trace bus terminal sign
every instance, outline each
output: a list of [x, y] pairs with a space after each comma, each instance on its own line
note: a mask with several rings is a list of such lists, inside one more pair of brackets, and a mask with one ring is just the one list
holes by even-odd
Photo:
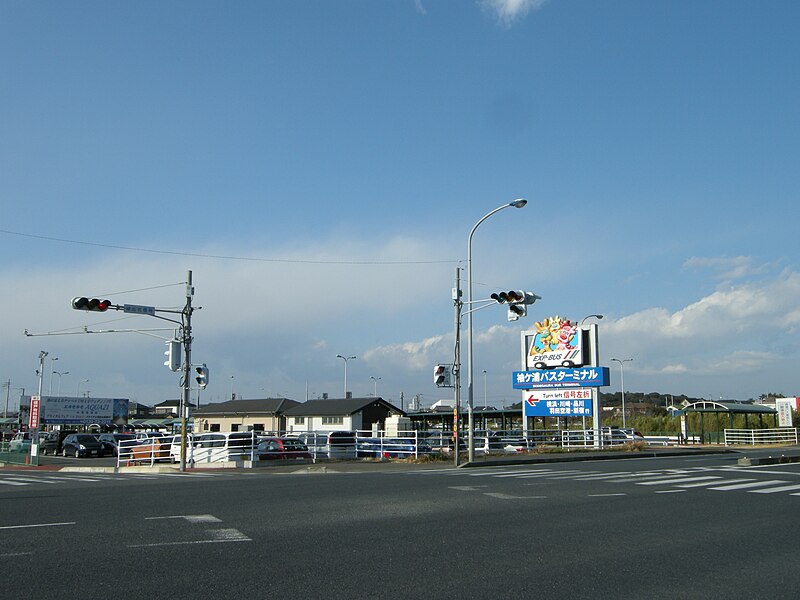
[[543, 391], [532, 392], [524, 394], [523, 408], [525, 417], [585, 417], [592, 416], [592, 393], [590, 389], [580, 388], [579, 389]]
[[592, 367], [588, 366], [583, 368], [516, 371], [512, 373], [513, 389], [531, 390], [540, 389], [587, 387], [603, 387], [609, 385], [609, 367]]

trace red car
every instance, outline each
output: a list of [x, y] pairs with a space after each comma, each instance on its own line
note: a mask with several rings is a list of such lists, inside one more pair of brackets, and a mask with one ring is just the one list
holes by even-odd
[[256, 450], [257, 455], [259, 460], [308, 460], [313, 458], [306, 445], [297, 439], [293, 438], [270, 437], [260, 440]]

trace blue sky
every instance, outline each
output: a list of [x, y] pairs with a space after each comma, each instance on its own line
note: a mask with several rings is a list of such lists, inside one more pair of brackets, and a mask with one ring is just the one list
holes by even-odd
[[[69, 309], [73, 295], [102, 295], [115, 302], [174, 307], [183, 304], [185, 272], [192, 269], [195, 286], [195, 362], [207, 362], [212, 374], [203, 401], [283, 395], [296, 399], [343, 393], [343, 363], [336, 354], [349, 355], [348, 387], [356, 396], [377, 393], [396, 402], [420, 394], [425, 405], [451, 394], [432, 385], [432, 366], [452, 359], [452, 289], [455, 266], [465, 267], [467, 234], [480, 217], [498, 206], [524, 196], [529, 205], [500, 212], [479, 226], [473, 244], [475, 298], [499, 289], [527, 289], [543, 297], [522, 321], [508, 323], [500, 307], [475, 313], [475, 394], [493, 405], [519, 401], [509, 374], [519, 368], [519, 331], [552, 314], [576, 320], [599, 312], [601, 361], [624, 357], [626, 390], [746, 399], [769, 391], [800, 396], [797, 367], [800, 356], [800, 255], [795, 242], [800, 179], [800, 6], [795, 2], [480, 1], [386, 0], [230, 2], [7, 2], [0, 3], [0, 270], [5, 292], [0, 300], [0, 377], [16, 388], [35, 389], [39, 350], [51, 352], [44, 370], [61, 372], [61, 393], [128, 397], [148, 404], [178, 396], [178, 377], [162, 366], [164, 342], [152, 336], [129, 333], [27, 337], [22, 333], [158, 327], [158, 320], [113, 313], [94, 315]], [[607, 392], [620, 389], [616, 368]]]

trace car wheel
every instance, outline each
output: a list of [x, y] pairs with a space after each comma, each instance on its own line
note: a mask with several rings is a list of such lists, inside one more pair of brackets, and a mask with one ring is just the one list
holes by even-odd
[[62, 455], [63, 457], [67, 457], [67, 450], [65, 447], [62, 451]]
[[76, 458], [80, 458], [80, 453], [79, 449], [75, 449], [74, 453], [74, 457]]
[[44, 448], [42, 448], [42, 455], [45, 456], [47, 455], [47, 450]]
[[573, 362], [568, 360], [562, 362], [562, 366], [566, 368], [572, 368], [575, 366]]
[[546, 364], [542, 362], [537, 362], [534, 364], [534, 368], [538, 370], [542, 370], [546, 368]]

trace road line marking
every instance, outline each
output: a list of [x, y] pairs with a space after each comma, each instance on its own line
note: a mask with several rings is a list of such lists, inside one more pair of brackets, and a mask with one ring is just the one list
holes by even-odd
[[167, 516], [145, 517], [145, 520], [179, 519], [183, 519], [192, 523], [205, 523], [220, 522], [222, 521], [213, 515], [206, 514], [202, 515], [177, 515]]
[[0, 529], [19, 529], [32, 528], [43, 527], [60, 526], [75, 525], [77, 522], [60, 522], [58, 523], [46, 523], [36, 524], [22, 525], [4, 526], [0, 526]]
[[30, 485], [30, 483], [26, 482], [20, 482], [8, 480], [4, 480], [0, 479], [0, 484], [17, 486], [21, 486]]
[[18, 482], [35, 483], [54, 484], [58, 482], [54, 481], [51, 481], [40, 478], [26, 477], [10, 476], [9, 480], [20, 481]]
[[501, 493], [484, 493], [484, 495], [500, 499], [508, 500], [513, 499], [540, 499], [547, 498], [547, 496], [520, 496], [512, 495]]
[[680, 493], [683, 493], [687, 491], [684, 489], [670, 489], [668, 490], [658, 490], [654, 492], [657, 494]]
[[625, 496], [628, 494], [624, 493], [607, 493], [603, 494], [589, 494], [588, 497], [606, 497], [621, 496]]
[[753, 479], [725, 479], [721, 481], [714, 480], [695, 483], [678, 484], [678, 487], [686, 488], [703, 487], [720, 484], [720, 483], [731, 484], [736, 483], [753, 481]]
[[453, 489], [459, 491], [476, 491], [489, 486], [483, 485], [479, 486], [448, 486], [448, 489]]
[[772, 493], [781, 492], [800, 489], [800, 484], [794, 484], [792, 485], [782, 486], [774, 488], [761, 489], [757, 490], [750, 490], [751, 493], [760, 493], [765, 494]]
[[669, 485], [687, 482], [694, 482], [704, 480], [719, 480], [723, 478], [717, 476], [703, 476], [699, 477], [685, 477], [674, 479], [661, 479], [654, 481], [637, 482], [636, 485]]
[[713, 487], [708, 489], [720, 491], [727, 491], [744, 489], [756, 487], [764, 487], [770, 485], [788, 483], [784, 480], [770, 480], [768, 481], [759, 481], [748, 483], [743, 483], [718, 487]]

